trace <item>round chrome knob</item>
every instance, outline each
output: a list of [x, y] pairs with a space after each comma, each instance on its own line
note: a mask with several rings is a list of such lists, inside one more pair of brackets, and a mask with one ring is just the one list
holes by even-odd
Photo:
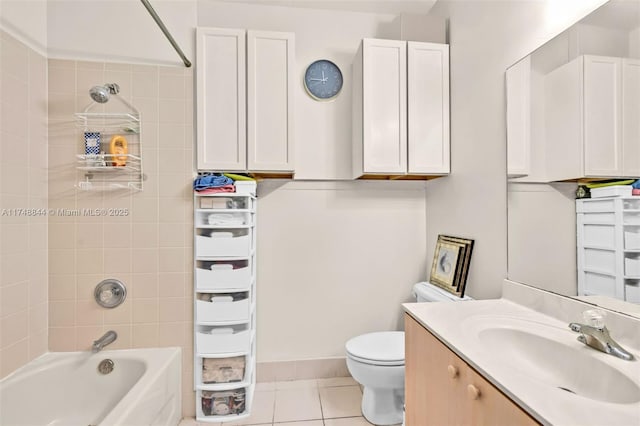
[[96, 286], [94, 293], [94, 298], [99, 305], [105, 308], [114, 308], [123, 303], [126, 297], [126, 288], [122, 282], [116, 279], [105, 279]]

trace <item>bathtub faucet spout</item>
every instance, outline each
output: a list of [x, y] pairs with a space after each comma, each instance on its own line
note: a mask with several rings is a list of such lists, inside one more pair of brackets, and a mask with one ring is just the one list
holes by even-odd
[[117, 338], [117, 334], [114, 330], [109, 330], [100, 338], [93, 342], [92, 348], [92, 352], [95, 353], [100, 351], [106, 346], [114, 342]]

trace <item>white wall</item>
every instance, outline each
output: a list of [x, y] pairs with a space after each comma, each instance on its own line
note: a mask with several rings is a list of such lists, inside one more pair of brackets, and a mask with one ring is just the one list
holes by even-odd
[[445, 233], [476, 239], [467, 290], [471, 296], [477, 298], [499, 297], [502, 279], [506, 276], [507, 255], [506, 145], [504, 71], [512, 64], [577, 21], [603, 1], [578, 2], [540, 1], [470, 1], [440, 0], [432, 10], [433, 14], [449, 19], [451, 79], [451, 141], [452, 175], [446, 178], [430, 181], [427, 185], [427, 257], [432, 256], [438, 233]]
[[[183, 66], [182, 61], [145, 8], [139, 0], [119, 0], [115, 1], [103, 0], [56, 0], [48, 2], [48, 40], [49, 56], [53, 58], [98, 61], [157, 64]], [[197, 9], [195, 0], [150, 0], [151, 4], [189, 60], [194, 61], [194, 31]]]
[[260, 362], [344, 356], [344, 344], [349, 338], [365, 332], [402, 329], [401, 303], [411, 300], [411, 290], [414, 283], [425, 279], [430, 262], [426, 259], [424, 182], [392, 182], [358, 181], [354, 182], [293, 182], [276, 189], [280, 182], [259, 184], [258, 219], [258, 274], [257, 278], [258, 358]]
[[0, 28], [39, 53], [45, 56], [47, 47], [47, 0], [0, 0]]
[[629, 56], [633, 58], [640, 58], [640, 26], [629, 33]]

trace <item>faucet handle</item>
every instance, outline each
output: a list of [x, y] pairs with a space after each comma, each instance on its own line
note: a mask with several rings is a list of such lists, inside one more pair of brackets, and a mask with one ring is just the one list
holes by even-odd
[[605, 319], [607, 314], [603, 311], [598, 309], [590, 309], [592, 310], [587, 310], [583, 312], [583, 317], [586, 324], [591, 326], [597, 328], [601, 329], [605, 327]]

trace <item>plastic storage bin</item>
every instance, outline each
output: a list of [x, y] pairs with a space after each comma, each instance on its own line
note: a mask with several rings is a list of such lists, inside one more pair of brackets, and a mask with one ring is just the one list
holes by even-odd
[[615, 276], [585, 271], [584, 276], [585, 288], [588, 289], [588, 295], [598, 294], [612, 297], [616, 297], [616, 280]]
[[197, 257], [234, 257], [249, 256], [251, 249], [251, 234], [250, 229], [224, 230], [226, 231], [207, 229], [198, 229], [195, 239], [196, 253]]
[[252, 272], [248, 260], [235, 260], [231, 261], [196, 261], [196, 272], [195, 270], [196, 288], [199, 290], [210, 290], [214, 291], [225, 290], [245, 290], [249, 288], [252, 280]]
[[216, 327], [198, 325], [196, 331], [196, 352], [200, 354], [241, 353], [248, 353], [251, 346], [251, 331], [248, 324], [237, 325]]
[[616, 268], [616, 252], [612, 250], [605, 250], [586, 248], [584, 250], [584, 269], [599, 271], [604, 273], [615, 274]]
[[640, 277], [640, 258], [634, 257], [625, 257], [624, 262], [625, 276], [630, 277]]
[[222, 391], [209, 391], [203, 390], [199, 392], [201, 401], [201, 408], [203, 416], [224, 416], [242, 414], [245, 410], [246, 389], [244, 388]]
[[611, 248], [615, 248], [615, 227], [612, 225], [605, 225], [585, 224], [583, 227], [583, 244], [586, 246], [590, 246]]
[[205, 226], [216, 226], [225, 227], [244, 226], [252, 224], [252, 216], [250, 212], [246, 212], [230, 210], [214, 211], [216, 210], [198, 210], [196, 213], [196, 227]]
[[624, 231], [624, 245], [625, 249], [633, 250], [640, 249], [640, 227], [635, 230], [631, 231]]
[[209, 294], [210, 293], [199, 294], [196, 300], [196, 318], [197, 322], [233, 322], [248, 321], [250, 317], [250, 301], [248, 292], [241, 293]]
[[199, 368], [201, 372], [201, 382], [204, 384], [220, 384], [245, 381], [245, 374], [247, 367], [247, 356], [235, 356], [237, 357], [215, 358], [199, 358]]

